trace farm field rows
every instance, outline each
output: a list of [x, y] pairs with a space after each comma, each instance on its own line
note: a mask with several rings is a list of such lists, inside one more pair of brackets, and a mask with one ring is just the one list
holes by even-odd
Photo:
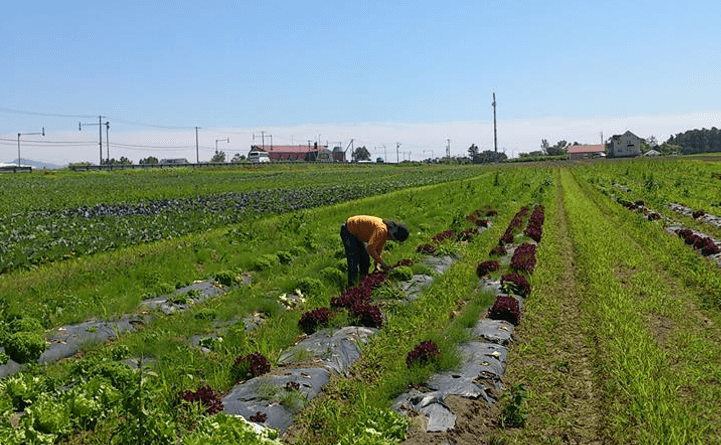
[[[712, 213], [716, 196], [706, 189], [721, 168], [682, 160], [665, 163], [619, 162], [548, 167], [524, 166], [437, 173], [435, 181], [404, 176], [405, 186], [384, 178], [386, 170], [350, 169], [334, 180], [349, 185], [387, 184], [368, 196], [296, 209], [281, 208], [240, 221], [222, 220], [204, 230], [193, 229], [168, 239], [118, 246], [109, 251], [54, 261], [0, 275], [0, 343], [90, 319], [111, 320], [130, 314], [152, 314], [144, 325], [109, 342], [84, 344], [74, 357], [45, 365], [26, 364], [21, 373], [0, 380], [0, 443], [187, 443], [407, 444], [538, 443], [721, 443], [721, 277], [718, 266], [643, 214], [626, 210], [617, 199], [644, 200], [648, 206], [683, 220], [668, 207], [669, 200]], [[430, 377], [461, 366], [460, 346], [471, 339], [468, 329], [497, 309], [496, 295], [483, 285], [509, 270], [526, 277], [530, 285], [508, 350], [507, 365], [497, 402], [451, 400], [454, 409], [462, 407], [454, 428], [444, 432], [425, 432], [422, 414], [401, 415], [390, 408], [399, 395], [413, 388], [423, 389]], [[289, 362], [287, 350], [324, 324], [330, 334], [356, 324], [378, 330], [359, 345], [360, 357], [347, 372], [333, 373], [317, 395], [310, 396], [305, 386], [260, 384], [266, 401], [293, 413], [293, 423], [280, 438], [266, 430], [264, 439], [245, 422], [222, 413], [223, 397], [236, 392], [237, 384], [269, 371], [269, 376], [289, 375], [298, 365], [317, 369], [324, 356], [295, 354]], [[387, 245], [387, 262], [399, 264], [361, 305], [342, 306], [345, 260], [338, 234], [340, 224], [351, 214], [373, 214], [404, 221], [412, 230], [408, 242]], [[217, 296], [169, 315], [142, 307], [142, 301], [171, 293], [200, 279], [223, 290]], [[151, 187], [107, 200], [73, 198], [53, 210], [133, 203], [149, 199], [193, 199], [192, 188]], [[524, 207], [546, 209], [542, 233], [504, 232]], [[531, 261], [501, 262], [501, 271], [487, 275], [486, 268], [499, 244], [516, 249], [524, 243], [532, 246]], [[674, 193], [674, 172], [695, 172], [701, 179], [697, 190], [691, 182], [684, 200]], [[221, 172], [222, 185], [207, 186], [215, 193], [244, 193], [254, 189], [225, 189], [235, 183], [230, 172]], [[278, 189], [288, 190], [306, 171], [278, 171]], [[425, 341], [439, 351], [411, 367], [411, 358]], [[410, 299], [405, 286], [411, 276], [425, 283]], [[441, 273], [428, 266], [427, 258], [451, 259]], [[338, 189], [329, 173], [314, 186], [318, 190]], [[692, 217], [685, 223], [712, 233], [715, 229]], [[272, 179], [259, 180], [258, 190], [274, 190]], [[260, 411], [246, 420], [263, 424], [266, 414]], [[527, 210], [517, 227], [530, 224]]]

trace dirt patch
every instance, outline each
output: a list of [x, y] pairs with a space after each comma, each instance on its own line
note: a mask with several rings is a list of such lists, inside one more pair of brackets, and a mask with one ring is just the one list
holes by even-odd
[[425, 433], [425, 419], [423, 415], [418, 415], [411, 418], [411, 428], [403, 445], [443, 445], [447, 444], [466, 445], [474, 445], [490, 443], [491, 438], [498, 435], [496, 422], [499, 417], [499, 404], [489, 405], [483, 400], [477, 400], [456, 396], [448, 396], [445, 401], [453, 413], [457, 416], [455, 428], [445, 433]]
[[652, 314], [647, 321], [656, 342], [661, 346], [665, 346], [666, 344], [668, 335], [674, 328], [673, 322], [669, 319], [660, 315]]

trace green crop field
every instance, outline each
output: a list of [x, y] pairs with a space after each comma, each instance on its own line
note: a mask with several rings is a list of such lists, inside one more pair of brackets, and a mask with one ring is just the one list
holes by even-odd
[[[685, 158], [495, 166], [270, 166], [261, 169], [65, 172], [0, 175], [0, 444], [244, 444], [267, 443], [322, 444], [533, 444], [537, 443], [686, 444], [721, 443], [721, 258], [721, 224], [721, 164]], [[346, 290], [345, 259], [339, 225], [356, 213], [403, 221], [411, 231], [406, 243], [388, 242], [383, 258], [395, 267]], [[351, 333], [342, 351], [302, 349], [305, 340]], [[505, 322], [506, 340], [490, 339], [473, 332], [481, 321]], [[439, 394], [439, 382], [445, 377], [474, 391]], [[450, 426], [436, 425], [438, 409], [454, 413]], [[485, 350], [482, 357], [467, 354], [470, 344]], [[355, 354], [351, 363], [342, 362], [348, 350]]]

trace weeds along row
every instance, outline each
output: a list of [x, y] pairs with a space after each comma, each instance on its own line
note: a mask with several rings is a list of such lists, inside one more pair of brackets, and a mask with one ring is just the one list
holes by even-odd
[[[666, 187], [659, 189], [652, 193], [636, 191], [630, 189], [608, 188], [599, 183], [586, 169], [572, 169], [573, 176], [587, 194], [605, 214], [630, 223], [633, 230], [627, 228], [626, 233], [637, 242], [643, 245], [659, 264], [687, 286], [699, 288], [699, 298], [705, 306], [721, 308], [721, 277], [719, 273], [718, 256], [719, 243], [713, 240], [721, 240], [721, 231], [712, 215], [696, 210], [675, 205], [665, 193]], [[701, 162], [699, 168], [710, 168]], [[693, 161], [690, 165], [694, 166], [699, 161]], [[638, 210], [632, 213], [627, 210]]]
[[270, 173], [214, 172], [203, 173], [179, 170], [175, 175], [151, 173], [129, 175], [122, 172], [84, 175], [12, 176], [1, 180], [7, 187], [0, 190], [0, 202], [6, 203], [0, 209], [0, 273], [26, 269], [35, 265], [113, 250], [121, 247], [175, 238], [191, 233], [296, 210], [325, 206], [402, 189], [457, 180], [479, 174], [484, 169], [466, 167], [455, 169], [444, 167], [390, 168], [367, 171], [356, 170], [320, 169]]
[[[179, 400], [217, 400], [234, 385], [233, 370], [237, 357], [260, 353], [275, 367], [281, 352], [303, 337], [298, 323], [303, 312], [329, 305], [340, 289], [342, 248], [337, 233], [340, 223], [352, 214], [368, 213], [403, 220], [413, 229], [410, 242], [396, 246], [388, 254], [391, 261], [421, 255], [415, 251], [417, 241], [428, 240], [443, 229], [464, 230], [466, 215], [484, 204], [499, 209], [499, 218], [509, 217], [518, 200], [531, 200], [530, 195], [543, 193], [545, 176], [530, 169], [517, 169], [443, 185], [419, 188], [315, 210], [307, 210], [254, 221], [252, 225], [240, 225], [178, 240], [122, 250], [96, 258], [45, 267], [13, 277], [18, 290], [35, 281], [63, 290], [45, 299], [37, 288], [9, 298], [3, 309], [4, 320], [28, 318], [28, 314], [37, 315], [46, 328], [60, 323], [66, 309], [64, 298], [84, 293], [99, 282], [119, 282], [113, 287], [89, 290], [91, 297], [76, 306], [87, 316], [103, 318], [132, 311], [143, 297], [225, 270], [239, 274], [252, 270], [252, 282], [183, 312], [167, 316], [157, 314], [152, 323], [109, 344], [86, 345], [83, 354], [56, 364], [30, 367], [23, 373], [1, 381], [2, 443], [51, 442], [64, 440], [68, 443], [139, 443], [177, 443], [202, 443], [219, 428], [232, 444], [249, 431], [245, 423], [225, 415], [208, 416], [217, 404], [194, 404], [190, 409]], [[350, 395], [361, 396], [374, 406], [382, 407], [389, 395], [401, 388], [396, 365], [415, 344], [420, 332], [440, 332], [473, 289], [467, 278], [475, 274], [475, 259], [468, 257], [440, 277], [413, 303], [387, 311], [383, 327], [364, 350], [358, 379], [346, 381]], [[349, 405], [347, 418], [323, 419], [323, 443], [331, 443], [349, 430], [364, 412], [363, 405]], [[301, 411], [300, 424], [315, 432], [313, 418], [315, 410]], [[304, 298], [295, 309], [283, 303], [302, 286]], [[455, 243], [440, 245], [440, 252], [456, 252], [463, 257], [465, 246]], [[255, 315], [265, 320], [257, 327], [247, 331], [243, 319]], [[191, 340], [199, 335], [223, 340], [206, 342], [204, 351]], [[107, 310], [113, 300], [125, 300], [111, 311]], [[332, 395], [339, 389], [332, 382], [329, 389]], [[47, 306], [51, 301], [57, 304], [52, 311]], [[415, 274], [429, 271], [412, 269]]]
[[[717, 297], [720, 288], [718, 271], [687, 247], [678, 237], [668, 236], [661, 227], [638, 214], [631, 213], [587, 184], [576, 180], [570, 171], [562, 170], [561, 178], [570, 234], [576, 254], [575, 260], [578, 273], [580, 306], [585, 334], [594, 340], [596, 352], [595, 372], [604, 394], [601, 407], [605, 413], [602, 434], [614, 443], [714, 443], [721, 438], [718, 420], [721, 414], [718, 403], [721, 390], [710, 375], [721, 375], [721, 345], [719, 332], [698, 309], [703, 294], [711, 289]], [[718, 318], [716, 309], [709, 316]]]
[[[699, 217], [679, 215], [671, 205], [679, 204], [692, 210], [692, 214], [699, 215], [705, 213], [721, 215], [721, 165], [717, 162], [707, 162], [696, 160], [674, 160], [653, 159], [649, 160], [636, 160], [579, 166], [574, 168], [574, 175], [585, 182], [590, 183], [609, 196], [613, 195], [631, 202], [642, 201], [662, 215], [674, 219], [681, 219], [684, 224], [701, 231]], [[709, 229], [713, 232], [714, 236], [721, 237], [721, 228], [712, 224]]]

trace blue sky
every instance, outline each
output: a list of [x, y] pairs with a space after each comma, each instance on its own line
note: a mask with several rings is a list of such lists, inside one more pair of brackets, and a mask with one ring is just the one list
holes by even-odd
[[[663, 140], [671, 134], [716, 123], [721, 113], [721, 1], [660, 2], [646, 1], [539, 1], [493, 0], [429, 2], [383, 1], [353, 2], [330, 1], [196, 2], [14, 2], [3, 7], [0, 31], [0, 162], [18, 157], [11, 142], [21, 132], [48, 131], [44, 141], [95, 141], [97, 149], [97, 129], [77, 132], [77, 121], [96, 122], [100, 113], [111, 122], [111, 155], [125, 153], [113, 143], [139, 146], [124, 155], [137, 160], [146, 155], [141, 146], [164, 147], [160, 156], [191, 156], [177, 148], [195, 144], [193, 127], [199, 126], [206, 157], [212, 154], [216, 138], [231, 137], [227, 152], [247, 152], [254, 134], [262, 130], [273, 134], [277, 144], [319, 139], [347, 144], [350, 138], [374, 147], [401, 142], [412, 158], [429, 157], [422, 150], [440, 150], [450, 138], [457, 155], [474, 142], [483, 149], [492, 148], [492, 92], [498, 99], [499, 145], [518, 152], [538, 149], [541, 139], [599, 143], [601, 131], [608, 135], [630, 129], [644, 138], [652, 133]], [[98, 154], [88, 146], [35, 147], [28, 136], [28, 157], [57, 161], [96, 160]]]

